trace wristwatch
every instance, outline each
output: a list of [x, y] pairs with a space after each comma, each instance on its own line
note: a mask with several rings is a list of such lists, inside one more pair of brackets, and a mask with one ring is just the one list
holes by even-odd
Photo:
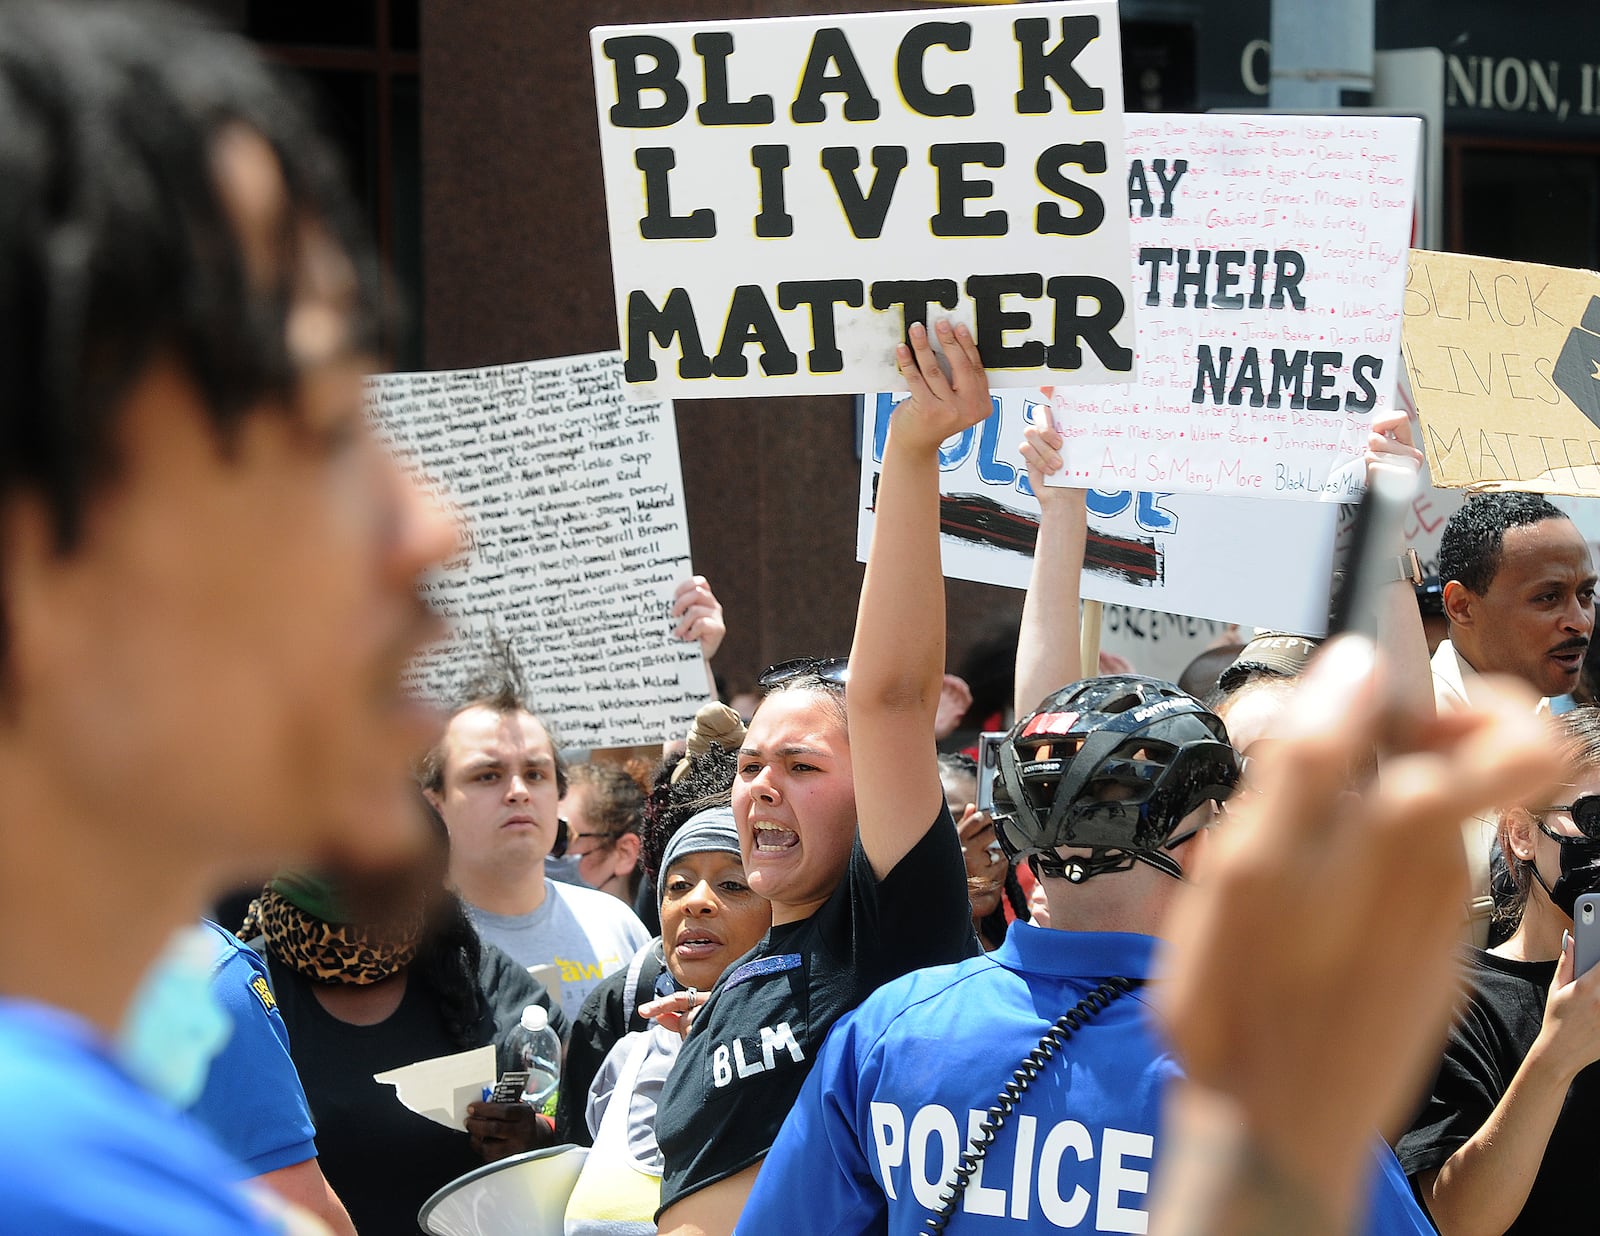
[[1406, 582], [1415, 587], [1421, 586], [1424, 580], [1420, 557], [1415, 549], [1408, 547], [1405, 551], [1396, 557], [1393, 562], [1396, 573], [1390, 577], [1390, 582]]

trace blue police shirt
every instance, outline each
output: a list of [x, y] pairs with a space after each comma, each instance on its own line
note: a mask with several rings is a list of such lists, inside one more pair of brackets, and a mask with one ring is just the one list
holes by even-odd
[[316, 1158], [315, 1130], [306, 1098], [290, 1054], [288, 1032], [271, 989], [266, 962], [254, 951], [215, 923], [206, 922], [217, 948], [211, 979], [211, 994], [230, 1019], [233, 1030], [224, 1048], [212, 1061], [203, 1093], [188, 1113], [208, 1129], [222, 1147], [243, 1165], [246, 1176], [256, 1176]]
[[232, 1182], [240, 1171], [196, 1126], [139, 1087], [115, 1062], [99, 1037], [85, 1022], [60, 1010], [27, 1001], [0, 998], [0, 1204], [0, 1230], [62, 1236], [280, 1236], [281, 1228], [261, 1215]]
[[[914, 973], [883, 987], [835, 1027], [764, 1165], [736, 1230], [744, 1236], [786, 1231], [814, 1234], [884, 1232], [914, 1236], [937, 1206], [944, 1182], [1005, 1083], [1052, 1022], [1109, 977], [1148, 978], [1158, 940], [1141, 935], [1055, 931], [1014, 922], [1001, 949], [982, 958]], [[1162, 1095], [1182, 1070], [1159, 1036], [1143, 992], [1137, 989], [1111, 1004], [1074, 1034], [1037, 1077], [981, 1162], [958, 1206], [960, 1232], [1063, 1228], [1097, 1232], [1145, 1232], [1152, 1170], [1157, 1159]], [[1378, 1143], [1380, 1160], [1367, 1232], [1425, 1236], [1431, 1231], [1391, 1153]]]

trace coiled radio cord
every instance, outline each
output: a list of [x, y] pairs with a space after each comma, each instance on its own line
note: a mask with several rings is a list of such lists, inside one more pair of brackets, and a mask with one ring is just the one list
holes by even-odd
[[962, 1154], [940, 1197], [938, 1208], [924, 1225], [922, 1236], [941, 1236], [977, 1168], [1001, 1129], [1031, 1085], [1073, 1034], [1117, 999], [1132, 990], [1134, 983], [1126, 978], [1116, 975], [1103, 983], [1055, 1021], [1015, 1071]]

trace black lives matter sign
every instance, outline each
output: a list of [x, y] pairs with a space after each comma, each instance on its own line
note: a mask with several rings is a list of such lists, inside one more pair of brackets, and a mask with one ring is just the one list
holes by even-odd
[[971, 326], [996, 386], [1126, 381], [1132, 376], [1134, 332], [1129, 301], [1119, 41], [1115, 4], [1089, 0], [1018, 7], [599, 28], [592, 35], [615, 289], [626, 379], [664, 394], [724, 396], [872, 391], [895, 383], [894, 349], [912, 323], [943, 316]]

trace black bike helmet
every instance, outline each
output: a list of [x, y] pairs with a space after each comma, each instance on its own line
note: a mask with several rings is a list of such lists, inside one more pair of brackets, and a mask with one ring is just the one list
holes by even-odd
[[[1208, 800], [1225, 801], [1238, 779], [1240, 764], [1221, 720], [1201, 703], [1170, 683], [1142, 676], [1120, 675], [1086, 679], [1055, 693], [1011, 731], [998, 750], [999, 766], [993, 793], [996, 830], [1003, 848], [1013, 859], [1027, 855], [1041, 872], [1077, 882], [1142, 861], [1177, 878], [1183, 870], [1165, 850], [1192, 835], [1173, 836], [1185, 816]], [[1055, 851], [1058, 846], [1084, 847], [1094, 853], [1064, 860]], [[1115, 794], [1106, 793], [1109, 785], [1124, 787]]]

